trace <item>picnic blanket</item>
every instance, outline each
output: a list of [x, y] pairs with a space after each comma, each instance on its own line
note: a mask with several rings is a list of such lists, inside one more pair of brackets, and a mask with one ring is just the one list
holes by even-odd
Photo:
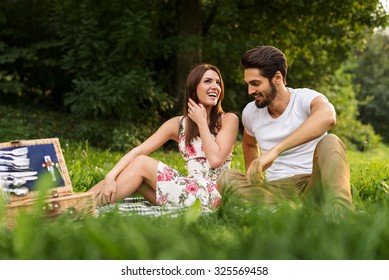
[[110, 204], [105, 206], [97, 207], [96, 211], [98, 216], [113, 211], [118, 211], [119, 213], [132, 215], [153, 216], [169, 215], [175, 217], [185, 212], [185, 210], [189, 208], [182, 206], [166, 206], [168, 205], [161, 206], [157, 206], [153, 205], [143, 198], [141, 197], [129, 197], [118, 203]]

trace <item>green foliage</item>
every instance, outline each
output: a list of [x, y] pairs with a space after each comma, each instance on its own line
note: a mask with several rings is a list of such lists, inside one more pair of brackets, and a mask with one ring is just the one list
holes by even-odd
[[67, 84], [69, 81], [62, 70], [60, 64], [61, 54], [58, 52], [60, 43], [55, 36], [55, 31], [52, 27], [52, 6], [51, 1], [44, 0], [36, 1], [31, 6], [31, 1], [23, 0], [18, 1], [1, 1], [0, 8], [0, 101], [7, 104], [26, 103], [30, 104], [33, 103], [43, 105], [55, 106], [57, 108], [61, 106], [62, 94], [62, 90], [68, 88]]
[[80, 119], [64, 113], [49, 111], [30, 106], [15, 107], [0, 105], [0, 142], [6, 142], [18, 139], [28, 139], [51, 138], [55, 137], [61, 139], [82, 142], [88, 141], [89, 145], [96, 147], [105, 148], [109, 147], [112, 150], [128, 150], [138, 145], [148, 137], [155, 129], [153, 124], [144, 122], [142, 126], [138, 126], [128, 122], [117, 122], [115, 123], [111, 120], [97, 120]]
[[222, 4], [218, 1], [206, 1], [204, 5], [205, 18], [214, 16], [209, 25], [205, 22], [205, 31], [204, 36], [207, 43], [203, 47], [203, 54], [204, 60], [213, 62], [221, 68], [226, 82], [226, 97], [225, 108], [240, 112], [249, 100], [246, 87], [242, 86], [243, 72], [239, 65], [239, 60], [244, 51], [257, 45], [274, 45], [284, 51], [287, 57], [289, 66], [288, 77], [288, 85], [292, 87], [310, 87], [319, 91], [326, 95], [334, 104], [338, 113], [337, 120], [337, 126], [333, 131], [346, 142], [351, 149], [364, 150], [368, 148], [374, 148], [380, 140], [370, 125], [362, 124], [358, 119], [358, 104], [355, 96], [352, 76], [348, 75], [349, 69], [344, 68], [350, 61], [349, 54], [354, 51], [363, 49], [366, 37], [370, 34], [374, 25], [387, 25], [388, 17], [381, 8], [376, 8], [378, 1], [341, 1], [276, 1], [236, 1], [232, 0]]
[[76, 127], [74, 132], [75, 138], [81, 141], [87, 140], [93, 147], [108, 148], [118, 151], [128, 150], [138, 145], [153, 133], [154, 131], [153, 127], [156, 126], [152, 123], [148, 124], [145, 122], [142, 126], [127, 122], [122, 122], [122, 123], [111, 120], [103, 121], [105, 120], [82, 120]]
[[[378, 140], [370, 126], [364, 126], [356, 120], [355, 96], [346, 85], [344, 75], [333, 74], [346, 59], [351, 50], [360, 50], [364, 44], [364, 39], [375, 27], [387, 25], [387, 17], [376, 0], [368, 2], [359, 0], [337, 1], [238, 1], [202, 1], [201, 34], [184, 34], [188, 39], [183, 38], [179, 27], [176, 1], [128, 0], [106, 1], [96, 5], [95, 1], [89, 0], [50, 1], [42, 0], [35, 1], [32, 9], [25, 9], [29, 4], [27, 0], [2, 2], [0, 12], [0, 101], [6, 104], [28, 103], [32, 105], [69, 112], [79, 120], [72, 123], [70, 130], [76, 139], [88, 140], [91, 145], [115, 149], [127, 149], [136, 145], [165, 119], [180, 110], [178, 103], [181, 92], [177, 91], [178, 77], [185, 77], [184, 67], [176, 56], [184, 51], [191, 52], [193, 48], [201, 48], [202, 60], [218, 65], [223, 74], [226, 85], [225, 110], [240, 113], [248, 100], [246, 87], [242, 85], [242, 70], [239, 64], [240, 57], [245, 50], [259, 44], [272, 44], [285, 51], [289, 62], [289, 85], [296, 87], [324, 88], [323, 93], [337, 92], [332, 98], [339, 112], [337, 133], [352, 147], [360, 150], [375, 146]], [[370, 92], [363, 89], [363, 99], [373, 96], [375, 101], [360, 108], [368, 113], [361, 114], [364, 122], [372, 122], [365, 115], [374, 116], [376, 122], [387, 123], [385, 110], [377, 109], [385, 103], [385, 94], [379, 94], [382, 90]], [[15, 130], [22, 134], [24, 128], [8, 129], [3, 133], [10, 136]], [[385, 138], [386, 127], [372, 124]], [[388, 75], [382, 72], [382, 81]]]
[[[226, 109], [240, 112], [247, 100], [246, 88], [242, 86], [242, 72], [238, 60], [245, 50], [259, 44], [273, 44], [286, 52], [290, 66], [289, 84], [293, 87], [315, 86], [335, 103], [338, 113], [338, 135], [363, 152], [349, 151], [353, 195], [357, 212], [335, 221], [314, 209], [287, 205], [274, 209], [241, 203], [230, 194], [224, 195], [222, 205], [216, 213], [200, 216], [196, 207], [176, 218], [164, 217], [154, 218], [120, 214], [116, 212], [80, 220], [66, 214], [50, 222], [37, 215], [19, 215], [15, 230], [10, 232], [0, 223], [0, 259], [286, 259], [388, 259], [389, 246], [388, 203], [388, 150], [386, 146], [376, 146], [377, 139], [370, 128], [356, 121], [356, 105], [349, 79], [342, 70], [333, 75], [351, 50], [362, 46], [364, 37], [375, 27], [387, 24], [381, 9], [375, 9], [377, 1], [263, 1], [202, 1], [203, 15], [202, 60], [219, 65], [226, 83]], [[126, 151], [145, 138], [164, 114], [170, 113], [171, 101], [178, 99], [175, 89], [176, 50], [179, 42], [175, 1], [128, 0], [108, 1], [59, 1], [37, 0], [32, 6], [29, 0], [0, 1], [0, 98], [3, 104], [23, 102], [34, 106], [14, 107], [0, 106], [0, 136], [1, 140], [59, 137], [74, 189], [79, 192], [85, 191], [101, 180]], [[186, 168], [178, 152], [160, 149], [151, 155], [183, 172]], [[236, 143], [232, 168], [244, 170], [241, 142]], [[66, 99], [67, 108], [78, 118], [41, 109], [43, 104], [52, 105], [58, 110]], [[0, 217], [4, 217], [4, 202], [0, 202]], [[111, 150], [94, 148], [110, 146]]]
[[[227, 95], [226, 109], [240, 112], [246, 101], [242, 96], [240, 57], [245, 50], [259, 44], [272, 44], [285, 51], [290, 64], [289, 82], [292, 87], [315, 87], [321, 84], [327, 75], [331, 75], [347, 57], [351, 50], [364, 46], [364, 39], [374, 28], [387, 25], [387, 16], [378, 1], [347, 0], [340, 3], [336, 0], [316, 1], [243, 1], [234, 0], [218, 1], [214, 0], [202, 1], [201, 34], [187, 34], [188, 42], [180, 36], [176, 1], [130, 0], [102, 1], [80, 0], [56, 1], [38, 0], [32, 5], [26, 0], [14, 1], [2, 1], [0, 5], [0, 88], [2, 100], [11, 103], [24, 102], [49, 105], [62, 110], [64, 105], [79, 117], [124, 119], [132, 121], [170, 116], [174, 101], [180, 100], [176, 77], [184, 77], [179, 69], [185, 69], [176, 56], [181, 47], [189, 42], [187, 52], [195, 46], [202, 55], [201, 60], [219, 65], [226, 81]], [[183, 24], [191, 22], [191, 17], [184, 20]], [[144, 114], [145, 109], [153, 114]]]
[[363, 124], [359, 121], [354, 119], [355, 120], [348, 120], [340, 119], [338, 122], [336, 127], [331, 131], [339, 136], [345, 143], [348, 148], [352, 150], [365, 151], [376, 147], [380, 143], [380, 139], [379, 135], [375, 134], [374, 130], [372, 126]]
[[141, 124], [147, 121], [158, 119], [159, 113], [171, 108], [173, 102], [153, 83], [153, 75], [148, 64], [148, 49], [153, 45], [150, 22], [147, 13], [147, 1], [122, 1], [106, 2], [102, 5], [96, 6], [94, 1], [84, 0], [86, 1], [69, 2], [58, 1], [55, 26], [58, 26], [58, 34], [63, 42], [62, 48], [64, 52], [63, 67], [69, 74], [73, 74], [73, 90], [65, 95], [64, 101], [74, 114], [82, 118], [110, 118], [128, 120]]
[[379, 146], [367, 153], [360, 153], [353, 151], [349, 151], [348, 156], [351, 169], [351, 181], [354, 197], [362, 209], [378, 206], [386, 206], [389, 198], [389, 189], [388, 185], [389, 181], [389, 164], [388, 157], [389, 151], [388, 146], [379, 145]]
[[74, 132], [73, 125], [77, 121], [66, 115], [25, 106], [21, 107], [15, 107], [0, 105], [0, 141], [3, 142], [20, 139], [28, 139], [49, 138], [56, 137], [68, 139], [74, 137]]
[[[353, 193], [357, 211], [338, 220], [333, 220], [310, 206], [293, 207], [289, 205], [281, 205], [275, 209], [270, 209], [260, 205], [246, 204], [238, 200], [230, 193], [225, 193], [221, 207], [215, 213], [199, 215], [197, 205], [177, 217], [162, 216], [158, 217], [147, 217], [120, 213], [115, 209], [96, 218], [75, 219], [71, 216], [66, 214], [54, 220], [45, 220], [36, 215], [20, 215], [15, 229], [11, 233], [0, 223], [0, 259], [90, 260], [133, 260], [144, 259], [165, 260], [206, 259], [223, 260], [244, 259], [307, 260], [311, 259], [334, 260], [375, 260], [388, 258], [389, 226], [386, 221], [389, 217], [387, 191], [380, 190], [381, 181], [387, 181], [389, 148], [384, 145], [365, 153], [353, 151], [348, 153], [351, 170]], [[94, 149], [87, 144], [62, 143], [66, 161], [74, 186], [83, 191], [103, 177], [106, 171], [112, 167], [120, 157], [120, 153]], [[153, 156], [170, 164], [177, 161], [179, 168], [184, 168], [178, 152], [167, 153], [158, 150]], [[241, 160], [242, 155], [241, 144], [237, 143], [233, 162]], [[298, 235], [300, 242], [295, 242]]]
[[[387, 259], [389, 248], [384, 244], [389, 244], [389, 226], [386, 222], [389, 217], [388, 198], [389, 148], [383, 145], [363, 153], [354, 151], [347, 152], [351, 170], [351, 182], [354, 200], [357, 209], [356, 213], [344, 216], [341, 220], [334, 220], [324, 215], [315, 208], [285, 205], [272, 209], [259, 205], [246, 204], [238, 200], [230, 193], [224, 194], [221, 207], [215, 213], [199, 215], [199, 208], [195, 206], [177, 217], [146, 217], [120, 213], [116, 210], [96, 218], [90, 217], [82, 219], [66, 214], [54, 220], [47, 220], [40, 217], [42, 207], [37, 206], [35, 215], [18, 215], [16, 228], [12, 231], [7, 230], [4, 223], [0, 223], [0, 259], [82, 260], [87, 259], [96, 260], [167, 259], [171, 260], [188, 259], [326, 259]], [[74, 142], [60, 136], [61, 146], [74, 190], [78, 192], [84, 192], [100, 181], [122, 156], [123, 152], [94, 148], [87, 142]], [[17, 127], [20, 121], [24, 122], [22, 127], [26, 134], [31, 135], [36, 128], [31, 120], [42, 120], [41, 115], [26, 116], [17, 120], [8, 117], [15, 111], [3, 106], [0, 111], [5, 114], [1, 119], [8, 118], [9, 127]], [[150, 156], [172, 166], [180, 171], [185, 172], [184, 161], [177, 151], [159, 149]], [[243, 154], [239, 140], [235, 146], [232, 167], [244, 171]], [[60, 119], [50, 113], [47, 117], [54, 123]], [[4, 202], [0, 208], [0, 217], [4, 217]], [[57, 125], [52, 125], [52, 129], [56, 129]], [[300, 242], [295, 242], [298, 235]]]
[[227, 93], [238, 97], [233, 100], [241, 102], [227, 104], [236, 110], [237, 103], [241, 107], [245, 105], [245, 100], [239, 96], [245, 93], [240, 87], [242, 77], [239, 60], [244, 51], [259, 45], [273, 45], [284, 51], [288, 59], [289, 68], [288, 75], [288, 84], [292, 87], [311, 87], [315, 88], [324, 84], [327, 77], [332, 75], [348, 57], [352, 50], [362, 48], [364, 44], [364, 39], [376, 26], [388, 24], [388, 17], [380, 6], [377, 7], [378, 1], [367, 2], [362, 0], [334, 1], [295, 1], [291, 0], [267, 1], [246, 1], [231, 0], [227, 1], [206, 1], [204, 5], [204, 16], [205, 26], [204, 41], [208, 43], [203, 45], [203, 60], [212, 62], [219, 66], [228, 84], [226, 84]]
[[355, 78], [354, 82], [358, 86], [357, 97], [359, 101], [359, 117], [363, 123], [370, 123], [386, 142], [389, 142], [389, 113], [386, 105], [389, 103], [389, 37], [387, 33], [383, 32], [376, 33], [370, 38], [365, 51], [361, 53], [357, 62], [359, 66], [355, 68]]
[[337, 112], [337, 126], [330, 132], [334, 133], [343, 140], [349, 149], [355, 149], [361, 151], [365, 151], [376, 147], [380, 141], [380, 137], [376, 135], [373, 128], [369, 125], [362, 124], [357, 118], [358, 114], [358, 103], [355, 97], [355, 92], [352, 83], [352, 74], [349, 74], [353, 67], [349, 64], [344, 64], [344, 66], [339, 69], [332, 76], [327, 76], [325, 86], [319, 88], [319, 91], [325, 94], [329, 100], [333, 103]]

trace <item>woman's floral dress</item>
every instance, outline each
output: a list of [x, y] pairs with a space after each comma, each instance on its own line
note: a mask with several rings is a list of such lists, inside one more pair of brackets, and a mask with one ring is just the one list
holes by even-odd
[[199, 198], [203, 211], [211, 211], [217, 208], [221, 201], [221, 196], [216, 187], [216, 180], [218, 175], [224, 170], [230, 167], [232, 157], [231, 153], [220, 168], [212, 169], [205, 155], [200, 137], [194, 139], [190, 145], [186, 146], [185, 139], [185, 124], [184, 117], [181, 117], [179, 132], [179, 140], [178, 142], [179, 150], [186, 162], [186, 168], [188, 172], [187, 176], [159, 161], [157, 172], [156, 197], [157, 203], [161, 205], [182, 206], [191, 206]]

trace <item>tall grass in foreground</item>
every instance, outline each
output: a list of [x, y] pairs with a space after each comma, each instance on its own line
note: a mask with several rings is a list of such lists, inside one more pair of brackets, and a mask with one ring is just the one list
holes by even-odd
[[[38, 217], [20, 216], [15, 230], [10, 232], [1, 224], [0, 233], [0, 259], [7, 259], [389, 259], [389, 215], [387, 182], [389, 175], [389, 148], [382, 145], [380, 149], [366, 153], [348, 152], [352, 176], [352, 189], [357, 211], [338, 219], [329, 218], [313, 207], [293, 207], [289, 205], [282, 205], [276, 210], [259, 205], [245, 204], [228, 193], [224, 196], [222, 205], [216, 213], [200, 215], [200, 209], [196, 205], [178, 217], [149, 217], [120, 214], [116, 211], [98, 217], [75, 220], [65, 215], [49, 222]], [[86, 143], [78, 144], [61, 142], [67, 165], [75, 191], [84, 191], [103, 178], [106, 173], [123, 154], [93, 149]], [[160, 150], [151, 155], [184, 172], [184, 164], [179, 153]], [[233, 168], [243, 170], [243, 156], [239, 142], [234, 151]]]

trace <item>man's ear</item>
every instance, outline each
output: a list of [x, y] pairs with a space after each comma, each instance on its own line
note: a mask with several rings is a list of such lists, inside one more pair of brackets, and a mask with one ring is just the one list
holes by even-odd
[[274, 76], [273, 79], [273, 83], [276, 84], [283, 84], [284, 80], [283, 82], [283, 77], [280, 71], [277, 71]]

